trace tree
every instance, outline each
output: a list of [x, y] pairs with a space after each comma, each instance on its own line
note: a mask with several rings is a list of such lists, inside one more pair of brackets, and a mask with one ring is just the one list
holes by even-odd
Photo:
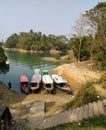
[[97, 5], [92, 9], [88, 11], [87, 10], [85, 15], [89, 18], [90, 22], [94, 28], [95, 25], [96, 27], [97, 25], [97, 30], [96, 35], [100, 43], [100, 45], [101, 43], [103, 47], [106, 48], [106, 2], [100, 2], [102, 3], [98, 3], [98, 5]]
[[4, 51], [0, 46], [0, 68], [2, 68], [4, 66], [7, 59], [6, 55], [5, 55]]
[[18, 40], [18, 36], [15, 32], [15, 34], [12, 34], [6, 41], [5, 47], [10, 48], [16, 48], [17, 46]]
[[81, 14], [80, 17], [76, 22], [75, 26], [73, 27], [75, 34], [73, 36], [79, 39], [78, 46], [78, 50], [77, 57], [78, 63], [81, 59], [81, 49], [83, 36], [85, 36], [87, 32], [86, 25], [86, 21], [85, 16], [84, 18]]
[[92, 9], [88, 11], [87, 10], [85, 16], [88, 17], [90, 25], [91, 25], [91, 27], [96, 29], [95, 35], [92, 37], [94, 37], [93, 42], [94, 44], [92, 50], [93, 54], [93, 58], [92, 58], [96, 67], [99, 69], [106, 69], [106, 57], [105, 59], [106, 55], [106, 2], [103, 2], [99, 3]]
[[[89, 60], [91, 55], [90, 56], [91, 53], [90, 52], [91, 46], [92, 42], [91, 44], [92, 40], [92, 36], [83, 36], [82, 39], [81, 46], [80, 50], [81, 48], [80, 53], [80, 61]], [[74, 56], [78, 59], [79, 43], [80, 44], [79, 38], [74, 36], [74, 37], [70, 39], [71, 50], [72, 49], [74, 53]]]

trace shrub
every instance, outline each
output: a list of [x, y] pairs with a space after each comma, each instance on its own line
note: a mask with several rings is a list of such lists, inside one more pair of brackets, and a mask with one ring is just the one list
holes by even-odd
[[56, 54], [55, 57], [57, 60], [60, 60], [61, 58], [60, 54]]
[[82, 85], [82, 86], [78, 92], [73, 100], [74, 101], [72, 101], [65, 106], [66, 108], [64, 109], [67, 109], [71, 107], [71, 108], [75, 108], [85, 104], [89, 104], [87, 103], [92, 102], [98, 100], [97, 96], [99, 95], [93, 86], [93, 83], [92, 82], [88, 82], [84, 85]]

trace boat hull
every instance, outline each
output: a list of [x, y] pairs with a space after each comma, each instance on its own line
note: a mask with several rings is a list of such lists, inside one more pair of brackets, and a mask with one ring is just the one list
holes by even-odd
[[70, 86], [61, 86], [56, 83], [54, 83], [55, 87], [61, 90], [61, 91], [65, 92], [69, 94], [73, 94], [72, 90], [71, 90]]
[[47, 70], [44, 70], [42, 74], [42, 82], [43, 88], [47, 91], [51, 92], [51, 94], [54, 88], [53, 80], [49, 74]]
[[28, 77], [25, 75], [21, 75], [20, 78], [20, 88], [23, 93], [28, 94], [29, 94], [29, 88], [28, 81]]
[[41, 81], [41, 74], [39, 72], [41, 71], [36, 70], [33, 75], [30, 83], [30, 91], [35, 93], [40, 92], [42, 84]]
[[62, 76], [56, 74], [52, 74], [52, 78], [54, 82], [54, 86], [63, 91], [68, 93], [72, 94], [72, 91], [66, 80], [62, 78]]

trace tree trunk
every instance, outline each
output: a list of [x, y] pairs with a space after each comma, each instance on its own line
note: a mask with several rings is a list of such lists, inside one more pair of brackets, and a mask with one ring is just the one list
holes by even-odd
[[83, 39], [79, 38], [80, 43], [79, 43], [78, 56], [78, 62], [82, 61], [81, 60], [81, 48], [82, 40]]

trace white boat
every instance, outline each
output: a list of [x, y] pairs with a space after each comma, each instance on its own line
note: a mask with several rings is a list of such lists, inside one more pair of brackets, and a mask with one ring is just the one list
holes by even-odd
[[52, 78], [54, 82], [54, 85], [58, 88], [69, 93], [72, 93], [71, 87], [70, 87], [65, 79], [63, 79], [63, 77], [57, 74], [52, 74]]
[[34, 92], [39, 89], [40, 89], [41, 85], [41, 75], [40, 70], [37, 69], [35, 70], [30, 82], [31, 86], [30, 87], [31, 91], [35, 91]]
[[41, 70], [39, 69], [35, 69], [34, 72], [34, 74], [41, 74]]
[[49, 74], [47, 70], [43, 70], [42, 73], [42, 81], [44, 89], [48, 90], [46, 91], [51, 91], [51, 93], [54, 88], [53, 81], [53, 80]]

